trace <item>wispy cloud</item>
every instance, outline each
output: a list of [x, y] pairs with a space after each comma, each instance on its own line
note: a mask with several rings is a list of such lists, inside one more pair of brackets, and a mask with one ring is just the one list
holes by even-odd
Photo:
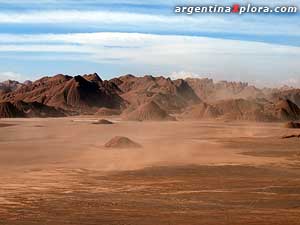
[[206, 74], [205, 76], [204, 74], [200, 75], [192, 72], [182, 71], [175, 71], [177, 72], [173, 72], [168, 76], [171, 77], [173, 79], [179, 79], [194, 78], [200, 78], [209, 76]]
[[[60, 5], [70, 5], [70, 7], [74, 4], [80, 5], [83, 6], [85, 5], [98, 3], [99, 4], [108, 4], [112, 3], [117, 4], [115, 3], [124, 4], [141, 4], [141, 0], [113, 0], [107, 1], [99, 0], [101, 1], [89, 0], [84, 0], [80, 1], [76, 0], [45, 0], [41, 1], [31, 0], [0, 0], [0, 3], [13, 4], [38, 4], [45, 5], [49, 4]], [[202, 0], [199, 4], [199, 0], [153, 0], [151, 1], [146, 2], [143, 4], [152, 5], [170, 5], [183, 4], [190, 5], [211, 3], [228, 4], [234, 2], [243, 2], [243, 0], [237, 0], [233, 1], [227, 0]], [[286, 4], [286, 0], [272, 0], [271, 4]], [[253, 0], [252, 3], [255, 4], [261, 3], [265, 3], [265, 0]], [[292, 4], [299, 4], [300, 2], [299, 0], [294, 0]]]
[[298, 77], [292, 77], [288, 79], [281, 82], [280, 81], [281, 86], [285, 85], [291, 87], [296, 87], [300, 88], [300, 78]]
[[[174, 71], [190, 71], [190, 74], [199, 74], [204, 75], [211, 74], [212, 77], [219, 79], [247, 80], [252, 79], [278, 79], [284, 74], [299, 73], [299, 69], [300, 47], [276, 45], [272, 44], [253, 42], [200, 37], [191, 37], [175, 35], [157, 35], [133, 33], [115, 33], [106, 32], [102, 33], [53, 34], [44, 35], [11, 35], [13, 34], [0, 35], [0, 55], [9, 52], [25, 52], [36, 53], [36, 55], [31, 55], [31, 60], [39, 60], [42, 52], [46, 58], [48, 53], [56, 54], [57, 58], [67, 60], [74, 60], [74, 55], [78, 53], [78, 59], [88, 61], [99, 64], [105, 64], [109, 63], [115, 67], [119, 66], [131, 70], [139, 68], [140, 73], [146, 72], [153, 73], [170, 74]], [[178, 77], [184, 73], [172, 74]], [[110, 48], [106, 46], [119, 46]], [[71, 56], [66, 53], [73, 53]]]
[[249, 19], [247, 16], [242, 17], [238, 17], [230, 15], [224, 16], [209, 15], [195, 16], [184, 16], [174, 15], [171, 10], [168, 15], [157, 15], [142, 13], [123, 12], [111, 11], [90, 11], [68, 10], [48, 10], [46, 11], [34, 11], [16, 12], [12, 11], [6, 12], [0, 12], [0, 24], [51, 24], [56, 26], [60, 26], [64, 25], [68, 27], [84, 27], [119, 30], [126, 29], [130, 31], [137, 29], [141, 32], [160, 32], [179, 33], [183, 31], [191, 33], [196, 32], [216, 32], [241, 34], [278, 35], [282, 34], [286, 35], [288, 31], [293, 31], [292, 35], [300, 35], [299, 23], [290, 23], [298, 18], [291, 18], [293, 17], [280, 18], [269, 16]]
[[[293, 16], [251, 15], [198, 15], [190, 16], [173, 14], [174, 5], [221, 4], [239, 3], [246, 4], [244, 0], [155, 0], [144, 2], [137, 0], [120, 0], [100, 1], [85, 0], [81, 1], [73, 0], [45, 0], [41, 1], [27, 0], [0, 0], [0, 57], [3, 63], [2, 70], [9, 71], [17, 67], [16, 71], [27, 73], [47, 73], [51, 71], [63, 72], [62, 67], [67, 71], [75, 72], [98, 68], [105, 70], [107, 74], [112, 72], [152, 73], [171, 74], [175, 71], [190, 71], [188, 72], [175, 72], [173, 76], [198, 75], [209, 74], [217, 79], [266, 80], [276, 79], [282, 81], [282, 76], [293, 77], [299, 75], [300, 41], [300, 31], [299, 14]], [[276, 0], [267, 3], [263, 0], [252, 0], [251, 4], [290, 4], [283, 0]], [[300, 6], [300, 0], [295, 0], [291, 4]]]
[[8, 71], [4, 71], [6, 72], [0, 72], [0, 82], [8, 80], [13, 80], [22, 81], [24, 80], [24, 76], [21, 74], [14, 72]]
[[94, 49], [90, 48], [87, 46], [83, 46], [63, 45], [48, 45], [46, 44], [42, 45], [38, 44], [34, 45], [26, 44], [20, 45], [16, 45], [10, 44], [12, 45], [0, 45], [0, 52], [53, 52], [57, 53], [68, 52], [85, 53], [90, 52], [94, 52]]

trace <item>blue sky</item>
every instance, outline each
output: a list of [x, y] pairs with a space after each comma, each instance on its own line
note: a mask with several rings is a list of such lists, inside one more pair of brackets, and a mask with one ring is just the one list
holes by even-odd
[[[103, 1], [79, 0], [0, 0], [0, 57], [1, 61], [0, 80], [11, 79], [26, 80], [61, 73], [73, 75], [77, 74], [97, 72], [106, 80], [114, 76], [130, 73], [141, 75], [145, 74], [162, 75], [176, 77], [192, 76], [197, 77], [209, 77], [219, 80], [240, 80], [262, 85], [281, 85], [286, 84], [300, 87], [300, 17], [299, 13], [292, 15], [202, 15], [177, 15], [172, 11], [176, 5], [228, 4], [237, 3], [245, 4], [245, 0], [201, 0], [154, 0], [150, 2], [135, 0], [109, 0]], [[288, 5], [300, 6], [300, 0], [282, 0], [268, 1], [252, 0], [251, 4]]]

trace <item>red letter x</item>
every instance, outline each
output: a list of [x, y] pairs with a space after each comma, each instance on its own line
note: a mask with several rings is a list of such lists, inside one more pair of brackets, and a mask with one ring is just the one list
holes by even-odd
[[239, 4], [235, 4], [234, 6], [233, 4], [232, 11], [234, 13], [238, 13], [240, 8], [240, 5]]

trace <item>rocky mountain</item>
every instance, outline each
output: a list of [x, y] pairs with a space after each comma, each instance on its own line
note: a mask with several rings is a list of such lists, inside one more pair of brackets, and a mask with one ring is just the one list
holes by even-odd
[[0, 102], [0, 118], [20, 118], [25, 117], [25, 113], [17, 108], [15, 105], [10, 102]]
[[280, 98], [285, 99], [287, 99], [295, 103], [299, 108], [300, 106], [300, 89], [289, 89], [287, 90], [283, 90], [273, 91], [270, 95], [270, 99], [275, 100]]
[[17, 81], [12, 80], [8, 80], [6, 81], [0, 82], [0, 94], [3, 94], [14, 91], [26, 84], [23, 84]]
[[33, 102], [29, 103], [21, 101], [16, 101], [18, 102], [1, 102], [0, 105], [0, 118], [25, 118], [36, 117], [63, 117], [69, 115], [64, 110], [58, 109], [54, 107], [48, 106], [38, 102]]
[[64, 116], [78, 114], [94, 114], [99, 116], [122, 115], [124, 119], [135, 120], [171, 120], [175, 119], [169, 114], [178, 114], [184, 119], [212, 119], [235, 120], [268, 121], [300, 120], [300, 89], [287, 88], [275, 89], [266, 88], [260, 89], [242, 82], [229, 82], [225, 81], [215, 82], [211, 79], [199, 79], [193, 78], [173, 80], [162, 76], [156, 77], [148, 75], [141, 77], [130, 75], [121, 76], [110, 80], [102, 80], [97, 73], [73, 76], [59, 74], [52, 77], [44, 77], [33, 82], [20, 83], [16, 81], [9, 81], [1, 83], [2, 91], [0, 95], [1, 110], [0, 117], [43, 117]]
[[18, 101], [13, 103], [16, 108], [24, 113], [25, 117], [63, 117], [68, 115], [68, 112], [65, 111], [61, 109], [50, 106], [37, 102], [30, 102]]
[[281, 99], [275, 104], [275, 108], [274, 112], [275, 116], [281, 120], [299, 120], [300, 118], [300, 110], [298, 106], [290, 100], [288, 99]]
[[199, 103], [201, 101], [200, 99], [186, 81], [182, 80], [176, 80], [174, 81], [169, 78], [161, 77], [146, 76], [142, 77], [136, 77], [132, 75], [127, 75], [116, 78], [109, 80], [119, 88], [118, 92], [123, 99], [130, 103], [131, 107], [136, 108], [141, 105], [152, 101], [156, 103], [160, 108], [168, 112], [177, 112], [181, 110], [191, 104]]
[[0, 96], [0, 101], [5, 101], [14, 102], [18, 101], [31, 102], [37, 102], [45, 105], [68, 110], [76, 111], [79, 113], [89, 113], [95, 111], [101, 107], [114, 108], [118, 109], [126, 103], [116, 92], [118, 89], [114, 84], [108, 81], [103, 82], [97, 74], [72, 77], [60, 74], [52, 77], [44, 77], [32, 83], [21, 87], [16, 90]]
[[200, 120], [205, 119], [215, 119], [228, 120], [232, 121], [237, 120], [253, 121], [264, 122], [282, 121], [299, 120], [300, 118], [300, 110], [298, 106], [289, 100], [282, 99], [274, 103], [263, 99], [248, 100], [244, 99], [231, 99], [227, 100], [220, 100], [213, 103], [203, 103], [192, 106], [180, 115], [184, 119]]
[[215, 82], [211, 79], [206, 78], [202, 79], [194, 78], [187, 78], [186, 81], [192, 88], [197, 95], [204, 101], [209, 102], [220, 100], [235, 99], [262, 98], [266, 97], [262, 90], [259, 89], [254, 86], [247, 84], [249, 83], [237, 82], [231, 82], [225, 81]]

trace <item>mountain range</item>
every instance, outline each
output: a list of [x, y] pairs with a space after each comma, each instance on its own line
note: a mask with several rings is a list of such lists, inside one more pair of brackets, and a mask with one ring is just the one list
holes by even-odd
[[207, 119], [263, 121], [277, 121], [300, 120], [300, 89], [290, 88], [258, 88], [247, 83], [222, 81], [216, 82], [207, 78], [202, 79], [198, 78], [177, 79], [173, 80], [162, 76], [158, 77], [147, 75], [140, 77], [129, 74], [108, 80], [102, 80], [97, 73], [74, 76], [60, 74], [50, 77], [46, 76], [34, 81], [27, 81], [23, 83], [16, 81], [7, 81], [0, 83], [0, 117], [4, 118], [19, 117], [56, 117], [85, 114], [106, 115], [122, 114], [123, 119], [144, 120], [165, 120], [188, 119], [196, 120]]

